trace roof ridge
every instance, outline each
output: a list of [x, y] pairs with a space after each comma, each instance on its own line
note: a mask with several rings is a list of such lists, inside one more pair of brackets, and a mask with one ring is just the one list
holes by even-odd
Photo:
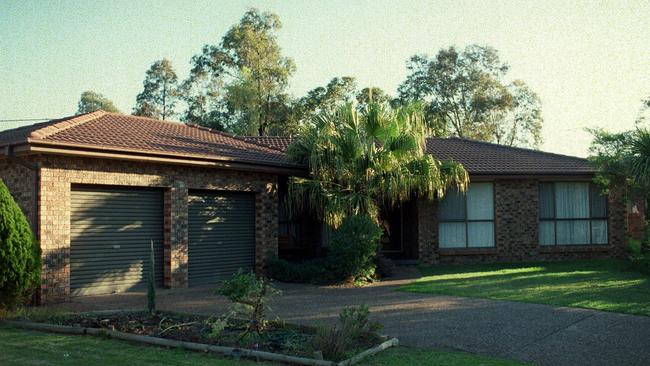
[[587, 161], [590, 159], [570, 155], [551, 152], [515, 146], [511, 146], [499, 144], [496, 143], [478, 140], [463, 137], [453, 136], [448, 137], [426, 137], [431, 140], [438, 139], [453, 139], [473, 143], [492, 146], [497, 148], [506, 149], [518, 150], [533, 153], [556, 156], [565, 158], [569, 158]]
[[135, 115], [131, 114], [127, 114], [115, 112], [105, 112], [105, 115], [110, 115], [114, 116], [125, 117], [141, 119], [147, 120], [153, 122], [163, 123], [177, 125], [183, 125], [183, 124], [187, 125], [187, 123], [181, 121], [163, 120], [152, 117]]
[[33, 131], [29, 134], [28, 139], [43, 139], [54, 134], [79, 125], [102, 116], [108, 113], [100, 109], [95, 111], [84, 114], [66, 117], [58, 120], [51, 120], [53, 123]]

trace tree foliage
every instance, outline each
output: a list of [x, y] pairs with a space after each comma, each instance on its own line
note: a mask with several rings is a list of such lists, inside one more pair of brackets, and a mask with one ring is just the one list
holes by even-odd
[[110, 99], [99, 93], [92, 91], [84, 91], [81, 95], [80, 99], [78, 103], [78, 107], [77, 114], [83, 114], [93, 112], [101, 109], [108, 112], [120, 113], [120, 112]]
[[399, 97], [402, 102], [423, 101], [427, 102], [426, 113], [427, 122], [434, 128], [444, 127], [449, 133], [462, 137], [510, 145], [538, 147], [541, 142], [542, 115], [539, 97], [522, 81], [518, 80], [508, 85], [503, 80], [509, 69], [508, 65], [501, 61], [497, 50], [487, 46], [471, 45], [461, 51], [453, 47], [440, 50], [434, 58], [424, 55], [414, 55], [408, 63], [408, 76], [398, 89]]
[[295, 100], [292, 104], [289, 130], [295, 134], [297, 128], [302, 125], [306, 124], [322, 113], [332, 113], [338, 108], [347, 103], [352, 103], [356, 102], [356, 109], [360, 111], [366, 108], [368, 104], [372, 101], [382, 104], [387, 103], [391, 101], [391, 97], [379, 87], [367, 87], [359, 90], [355, 78], [347, 76], [332, 78], [327, 85], [314, 88], [307, 92], [305, 96]]
[[143, 84], [143, 90], [136, 98], [136, 106], [133, 111], [134, 115], [154, 118], [164, 120], [176, 117], [175, 108], [179, 99], [178, 82], [178, 78], [169, 60], [165, 59], [159, 61], [154, 62], [146, 74]]
[[38, 286], [40, 279], [40, 250], [27, 221], [21, 210], [12, 197], [4, 183], [0, 179], [0, 308], [10, 309], [23, 304]]
[[286, 92], [289, 78], [295, 71], [295, 66], [292, 60], [282, 55], [275, 34], [281, 27], [280, 18], [275, 14], [251, 9], [245, 13], [240, 22], [229, 29], [219, 45], [207, 45], [203, 47], [202, 52], [192, 58], [192, 69], [189, 77], [183, 85], [188, 108], [183, 117], [187, 121], [244, 134], [254, 134], [265, 135], [272, 131], [282, 131], [288, 109], [289, 98]]
[[298, 212], [307, 208], [336, 228], [346, 216], [368, 215], [376, 221], [382, 204], [391, 207], [416, 195], [427, 197], [442, 196], [448, 186], [454, 185], [464, 189], [468, 181], [468, 174], [460, 164], [450, 161], [438, 161], [425, 152], [425, 140], [428, 131], [425, 125], [421, 107], [415, 104], [394, 109], [374, 102], [361, 111], [356, 110], [352, 104], [346, 104], [332, 113], [323, 113], [302, 128], [297, 138], [289, 147], [288, 152], [291, 158], [308, 166], [309, 178], [292, 178], [289, 185], [290, 208]]
[[591, 160], [597, 168], [596, 180], [605, 189], [614, 186], [630, 188], [633, 194], [642, 194], [647, 197], [650, 190], [650, 131], [646, 125], [647, 113], [650, 109], [650, 98], [642, 101], [642, 106], [635, 122], [636, 128], [632, 130], [617, 132], [610, 132], [600, 128], [586, 130], [592, 134], [593, 138], [589, 151]]

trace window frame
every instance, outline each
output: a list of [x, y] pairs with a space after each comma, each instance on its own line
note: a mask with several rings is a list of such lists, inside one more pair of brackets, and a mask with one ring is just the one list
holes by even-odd
[[[465, 192], [458, 192], [462, 195], [465, 207], [464, 212], [464, 219], [441, 219], [440, 216], [439, 211], [440, 204], [438, 204], [437, 214], [438, 228], [437, 226], [438, 233], [437, 238], [438, 244], [438, 248], [444, 250], [482, 250], [480, 249], [488, 250], [496, 248], [496, 209], [495, 200], [496, 202], [495, 190], [493, 181], [476, 181], [475, 184], [488, 183], [491, 185], [492, 199], [492, 220], [480, 219], [468, 219], [468, 207], [467, 192], [469, 189], [469, 184]], [[440, 225], [445, 223], [463, 223], [465, 227], [465, 247], [447, 247], [443, 246], [440, 237]], [[475, 223], [479, 223], [483, 222], [492, 223], [493, 232], [492, 233], [492, 246], [469, 246], [469, 223]]]
[[[581, 247], [595, 245], [609, 245], [609, 203], [608, 196], [604, 194], [605, 200], [605, 216], [592, 216], [592, 194], [597, 187], [592, 181], [540, 181], [538, 185], [538, 208], [537, 212], [538, 218], [538, 246], [545, 248], [563, 246], [572, 246]], [[556, 183], [588, 183], [588, 217], [584, 218], [557, 218], [556, 191]], [[558, 244], [557, 237], [557, 223], [563, 221], [588, 221], [589, 243]], [[540, 214], [541, 188], [542, 183], [551, 185], [552, 198], [551, 202], [553, 207], [553, 218], [542, 218]], [[607, 234], [605, 243], [593, 243], [592, 221], [606, 221], [606, 226]], [[539, 228], [542, 222], [552, 222], [553, 226], [554, 244], [542, 244], [539, 232]]]

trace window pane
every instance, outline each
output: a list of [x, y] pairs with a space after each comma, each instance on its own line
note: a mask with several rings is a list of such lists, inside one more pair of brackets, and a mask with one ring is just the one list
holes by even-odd
[[556, 221], [557, 231], [557, 245], [570, 245], [589, 244], [589, 222], [585, 220], [568, 220], [564, 221]]
[[468, 247], [494, 247], [494, 226], [493, 222], [468, 222]]
[[553, 184], [553, 183], [539, 183], [539, 214], [540, 218], [554, 218], [555, 213], [554, 212]]
[[607, 220], [591, 220], [592, 244], [607, 244], [608, 242], [607, 224]]
[[439, 207], [439, 218], [441, 221], [452, 220], [465, 220], [465, 195], [457, 190], [455, 189], [449, 189], [443, 198], [440, 202]]
[[590, 216], [593, 217], [603, 218], [607, 216], [607, 197], [602, 194], [602, 189], [598, 186], [594, 184], [591, 184], [590, 201], [590, 205], [591, 211]]
[[439, 246], [442, 248], [462, 248], [466, 247], [466, 230], [465, 223], [439, 223]]
[[471, 183], [467, 193], [467, 216], [468, 220], [493, 220], [493, 187], [492, 183]]
[[542, 221], [539, 225], [539, 241], [540, 245], [555, 245], [555, 221]]
[[560, 182], [555, 184], [555, 199], [557, 218], [588, 218], [589, 212], [589, 183], [578, 183]]

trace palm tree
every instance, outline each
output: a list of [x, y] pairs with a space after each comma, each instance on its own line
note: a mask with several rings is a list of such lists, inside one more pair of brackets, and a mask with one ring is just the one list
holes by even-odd
[[650, 131], [641, 128], [636, 130], [631, 142], [631, 146], [629, 160], [631, 175], [635, 182], [642, 187], [650, 187]]
[[299, 177], [292, 178], [289, 183], [289, 205], [294, 213], [307, 209], [315, 213], [329, 225], [337, 228], [344, 218], [355, 215], [368, 215], [377, 222], [381, 206], [391, 207], [414, 196], [429, 198], [442, 197], [448, 187], [455, 186], [464, 191], [469, 181], [466, 170], [457, 162], [436, 160], [425, 152], [427, 130], [420, 104], [414, 104], [395, 109], [376, 103], [370, 103], [361, 111], [357, 111], [352, 104], [346, 104], [333, 113], [320, 115], [303, 128], [299, 136], [289, 147], [289, 157], [308, 166], [309, 174], [307, 178]]

